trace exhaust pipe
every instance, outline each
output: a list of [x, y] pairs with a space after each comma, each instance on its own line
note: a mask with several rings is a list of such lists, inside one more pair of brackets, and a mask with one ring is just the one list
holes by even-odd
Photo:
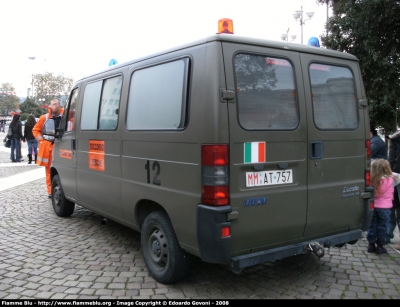
[[107, 218], [103, 218], [101, 221], [101, 225], [106, 225], [108, 223], [108, 219]]

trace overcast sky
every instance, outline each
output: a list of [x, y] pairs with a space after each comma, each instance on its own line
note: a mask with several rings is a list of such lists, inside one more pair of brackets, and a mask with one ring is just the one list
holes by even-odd
[[[233, 20], [235, 34], [237, 35], [275, 40], [281, 40], [281, 35], [289, 29], [289, 36], [298, 35], [294, 42], [301, 43], [301, 24], [293, 18], [292, 14], [303, 6], [305, 20], [307, 12], [314, 12], [312, 19], [306, 21], [303, 27], [303, 44], [307, 44], [309, 38], [313, 36], [319, 37], [324, 31], [327, 15], [326, 5], [317, 5], [316, 0], [205, 0], [199, 1], [185, 0], [154, 0], [150, 1], [124, 0], [0, 0], [1, 13], [0, 24], [1, 33], [0, 70], [0, 83], [7, 82], [13, 83], [19, 96], [26, 96], [32, 74], [50, 72], [70, 77], [76, 80], [85, 75], [107, 68], [111, 59], [115, 59], [120, 63], [202, 38], [217, 32], [217, 21], [222, 18], [229, 18]], [[37, 57], [33, 61], [27, 57]]]

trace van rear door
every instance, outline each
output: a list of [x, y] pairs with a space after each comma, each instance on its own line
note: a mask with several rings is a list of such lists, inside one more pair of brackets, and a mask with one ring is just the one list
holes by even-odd
[[308, 54], [301, 54], [301, 59], [307, 107], [308, 127], [308, 199], [307, 224], [304, 235], [308, 237], [324, 233], [332, 234], [348, 230], [358, 229], [361, 223], [363, 204], [360, 194], [364, 189], [365, 153], [365, 126], [363, 112], [359, 112], [357, 97], [361, 97], [361, 82], [358, 73], [357, 61], [348, 59], [326, 57]]
[[232, 224], [232, 252], [261, 250], [267, 246], [301, 238], [306, 224], [307, 202], [307, 157], [308, 149], [306, 113], [299, 55], [298, 52], [223, 42], [224, 62], [225, 60], [227, 89], [236, 92], [236, 99], [228, 102], [230, 138], [230, 197], [232, 209], [238, 212], [238, 220]]

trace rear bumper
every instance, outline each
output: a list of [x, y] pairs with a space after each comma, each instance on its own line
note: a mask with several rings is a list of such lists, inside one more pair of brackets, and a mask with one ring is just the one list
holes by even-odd
[[332, 246], [348, 243], [353, 244], [362, 237], [362, 230], [356, 230], [303, 242], [249, 254], [238, 256], [231, 258], [231, 252], [232, 240], [231, 236], [225, 237], [221, 237], [222, 228], [231, 225], [231, 222], [227, 221], [227, 214], [232, 210], [230, 206], [223, 206], [217, 207], [207, 206], [200, 204], [197, 209], [197, 236], [200, 258], [205, 262], [230, 265], [232, 269], [239, 270], [251, 266], [309, 252], [307, 248], [310, 243], [317, 242], [323, 247], [328, 248]]
[[213, 207], [200, 204], [197, 209], [197, 237], [200, 255], [201, 259], [206, 262], [221, 264], [229, 264], [231, 248], [231, 236], [225, 237], [222, 238], [222, 227], [230, 226], [232, 222], [227, 222], [227, 214], [232, 210], [230, 206], [219, 206]]
[[321, 244], [321, 246], [329, 248], [329, 247], [346, 243], [354, 243], [362, 237], [362, 230], [355, 230], [348, 232], [342, 234], [321, 238], [314, 240], [302, 242], [300, 243], [263, 251], [245, 255], [234, 257], [230, 260], [230, 265], [232, 269], [239, 270], [251, 266], [284, 258], [296, 255], [308, 253], [307, 248], [308, 245], [313, 242], [317, 242]]
[[364, 211], [362, 225], [361, 229], [362, 231], [366, 231], [368, 230], [372, 219], [374, 208], [372, 202], [373, 204], [374, 198], [374, 189], [371, 187], [366, 187], [366, 192], [370, 193], [370, 198], [364, 200]]

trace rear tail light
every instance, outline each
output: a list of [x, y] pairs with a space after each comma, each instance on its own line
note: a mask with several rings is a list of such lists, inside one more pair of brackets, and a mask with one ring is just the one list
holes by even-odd
[[202, 147], [202, 203], [208, 205], [214, 205], [216, 206], [229, 204], [229, 145], [213, 144], [204, 144]]
[[371, 184], [371, 178], [370, 171], [368, 168], [365, 172], [365, 186], [370, 186]]
[[370, 210], [374, 210], [374, 201], [370, 201], [370, 205], [369, 203], [370, 207]]
[[227, 237], [231, 236], [230, 235], [230, 226], [224, 226], [226, 227], [222, 227], [221, 232], [221, 236], [222, 238]]
[[371, 157], [371, 142], [370, 140], [366, 140], [365, 142], [365, 146], [367, 151], [367, 159], [370, 159]]
[[365, 179], [365, 186], [370, 186], [371, 184], [370, 166], [371, 162], [371, 142], [370, 140], [366, 140], [365, 142], [366, 154], [366, 160]]

